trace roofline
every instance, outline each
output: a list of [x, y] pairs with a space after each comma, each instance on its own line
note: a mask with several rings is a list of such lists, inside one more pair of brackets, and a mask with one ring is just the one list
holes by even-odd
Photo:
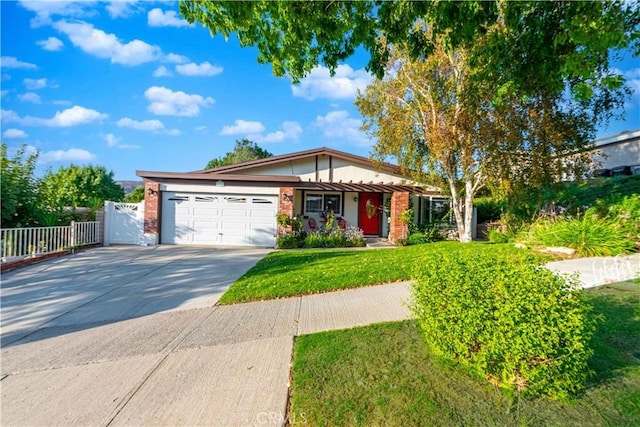
[[597, 139], [593, 141], [594, 148], [598, 148], [609, 145], [631, 141], [640, 138], [640, 129], [630, 131], [624, 131], [616, 135], [604, 137]]
[[153, 180], [156, 179], [173, 179], [196, 180], [215, 181], [219, 180], [234, 181], [245, 181], [252, 182], [265, 181], [289, 183], [296, 183], [301, 181], [298, 176], [286, 176], [264, 175], [243, 175], [203, 173], [184, 173], [172, 172], [150, 171], [141, 171], [136, 171], [136, 175], [145, 179]]
[[[369, 166], [376, 166], [376, 163], [368, 158], [324, 147], [319, 148], [302, 151], [255, 160], [209, 169], [195, 171], [192, 173], [208, 174], [212, 173], [221, 174], [260, 166], [264, 166], [321, 155], [327, 155], [344, 159], [353, 162]], [[401, 168], [399, 166], [384, 162], [379, 162], [380, 169], [394, 174], [403, 175]]]

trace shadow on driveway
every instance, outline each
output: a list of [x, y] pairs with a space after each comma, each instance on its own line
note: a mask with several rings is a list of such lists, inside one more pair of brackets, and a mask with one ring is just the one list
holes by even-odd
[[33, 334], [28, 340], [42, 339], [120, 321], [157, 313], [211, 307], [233, 282], [271, 250], [264, 249], [164, 246], [143, 247], [135, 246], [115, 246], [95, 249], [37, 264], [3, 274], [1, 292], [2, 347], [9, 346]]

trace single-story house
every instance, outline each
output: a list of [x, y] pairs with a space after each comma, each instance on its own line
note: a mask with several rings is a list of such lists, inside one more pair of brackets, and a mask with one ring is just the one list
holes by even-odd
[[366, 158], [327, 148], [320, 148], [188, 173], [137, 171], [137, 175], [144, 179], [145, 191], [144, 232], [145, 242], [149, 244], [200, 244], [274, 247], [278, 229], [276, 213], [301, 217], [306, 231], [322, 227], [327, 211], [332, 211], [342, 227], [354, 226], [362, 229], [365, 236], [387, 237], [392, 241], [402, 237], [403, 228], [399, 217], [409, 206], [411, 197], [416, 221], [428, 221], [434, 211], [448, 210], [448, 200], [436, 187], [414, 184], [397, 166], [386, 163], [375, 163]]

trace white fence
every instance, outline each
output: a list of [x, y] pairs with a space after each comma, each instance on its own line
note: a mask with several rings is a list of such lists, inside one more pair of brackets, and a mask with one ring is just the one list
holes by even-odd
[[0, 229], [0, 250], [2, 263], [12, 259], [37, 256], [50, 253], [61, 252], [78, 247], [100, 243], [100, 222], [95, 220], [90, 222], [72, 222], [70, 226], [37, 227], [4, 229]]
[[105, 201], [104, 214], [105, 229], [104, 232], [104, 245], [108, 246], [111, 244], [134, 244], [139, 245], [144, 243], [143, 225], [144, 223], [144, 202], [138, 203], [125, 203]]

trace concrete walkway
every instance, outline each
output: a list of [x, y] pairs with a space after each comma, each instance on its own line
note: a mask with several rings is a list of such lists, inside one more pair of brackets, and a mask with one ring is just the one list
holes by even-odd
[[[173, 303], [160, 306], [166, 310], [152, 311], [153, 304], [143, 304], [145, 308], [134, 317], [125, 318], [135, 301], [146, 301], [137, 292], [149, 292], [159, 287], [161, 295], [167, 292], [158, 275], [136, 281], [133, 267], [126, 268], [124, 259], [112, 254], [117, 264], [112, 272], [121, 279], [130, 278], [129, 286], [145, 284], [142, 291], [107, 288], [104, 295], [88, 294], [70, 304], [62, 315], [49, 313], [44, 305], [46, 315], [30, 318], [27, 325], [14, 322], [8, 325], [23, 334], [32, 327], [27, 335], [2, 346], [2, 425], [205, 425], [209, 426], [282, 425], [285, 418], [293, 340], [296, 335], [408, 318], [409, 312], [405, 304], [410, 294], [408, 283], [401, 283], [270, 301], [192, 309], [193, 302], [178, 310]], [[168, 253], [141, 250], [143, 259], [153, 264], [163, 257], [174, 268], [160, 267], [165, 272], [185, 269], [188, 257], [175, 259]], [[9, 278], [7, 290], [33, 287], [44, 291], [28, 280], [24, 272]], [[65, 270], [59, 263], [39, 268], [52, 272]], [[206, 294], [197, 294], [194, 301], [208, 301]], [[117, 316], [103, 314], [118, 306]], [[203, 268], [201, 263], [191, 260], [191, 268]], [[57, 290], [68, 297], [60, 280]], [[18, 279], [26, 281], [17, 287]], [[108, 286], [106, 278], [100, 286]], [[216, 287], [216, 294], [224, 289]]]
[[546, 265], [549, 269], [565, 274], [570, 274], [577, 273], [580, 283], [583, 288], [588, 288], [635, 278], [640, 276], [640, 253], [627, 256], [579, 258], [561, 261], [551, 262]]

